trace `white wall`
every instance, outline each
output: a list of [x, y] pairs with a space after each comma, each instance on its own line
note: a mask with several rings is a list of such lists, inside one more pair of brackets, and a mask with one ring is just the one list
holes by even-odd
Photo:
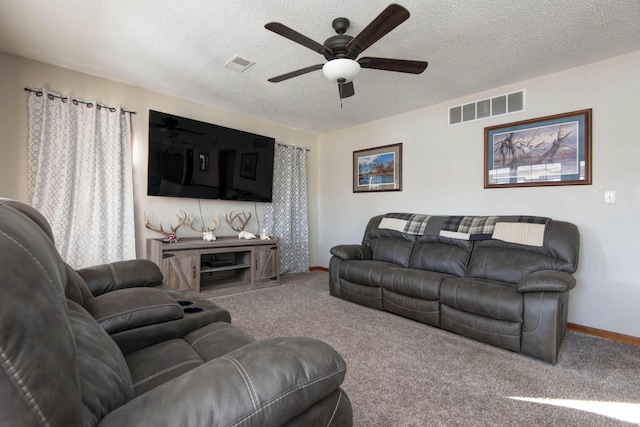
[[[640, 275], [636, 263], [640, 262], [640, 145], [636, 126], [640, 111], [640, 51], [632, 54], [499, 88], [394, 117], [320, 136], [319, 221], [321, 225], [317, 264], [328, 266], [330, 248], [336, 244], [360, 242], [366, 223], [371, 216], [392, 211], [449, 215], [526, 214], [544, 216], [576, 223], [581, 233], [580, 265], [576, 274], [578, 285], [570, 294], [569, 321], [577, 324], [640, 337]], [[484, 127], [583, 109], [593, 108], [593, 185], [497, 189], [483, 189]], [[399, 142], [403, 143], [403, 192], [370, 193], [352, 193], [352, 151]], [[452, 126], [447, 125], [448, 107], [526, 88], [526, 112]], [[603, 204], [603, 191], [616, 190], [617, 204]]]
[[[149, 213], [151, 220], [156, 226], [161, 222], [166, 231], [171, 223], [177, 224], [176, 214], [181, 209], [193, 213], [199, 213], [198, 200], [190, 199], [147, 196], [148, 110], [151, 109], [264, 135], [275, 137], [277, 142], [309, 148], [308, 157], [310, 204], [310, 236], [312, 243], [316, 240], [318, 231], [317, 212], [317, 135], [280, 126], [235, 113], [214, 108], [62, 68], [49, 65], [0, 52], [0, 92], [2, 99], [0, 108], [0, 197], [7, 197], [27, 202], [27, 93], [25, 87], [42, 88], [81, 99], [93, 100], [106, 105], [120, 105], [137, 113], [132, 118], [133, 138], [133, 172], [136, 219], [137, 256], [144, 259], [146, 252], [145, 238], [160, 236], [144, 228], [143, 212]], [[223, 220], [217, 235], [235, 235], [224, 220], [224, 215], [232, 211], [245, 211], [253, 213], [247, 231], [257, 231], [256, 210], [262, 225], [262, 203], [201, 200], [203, 216], [210, 218], [216, 212]], [[179, 230], [179, 236], [197, 235], [186, 227]], [[105, 230], [105, 236], [111, 236], [114, 230]], [[311, 245], [311, 257], [315, 255], [315, 245]]]
[[[359, 243], [367, 221], [372, 215], [392, 211], [401, 211], [436, 214], [496, 214], [519, 213], [545, 216], [573, 222], [580, 228], [582, 238], [581, 261], [577, 274], [578, 286], [571, 294], [569, 322], [640, 337], [640, 284], [635, 268], [640, 254], [636, 240], [640, 235], [640, 167], [640, 144], [633, 128], [639, 112], [640, 88], [640, 52], [532, 80], [522, 82], [387, 119], [320, 136], [282, 127], [248, 117], [6, 54], [0, 52], [0, 153], [0, 196], [26, 201], [27, 113], [25, 87], [43, 87], [61, 93], [110, 105], [120, 105], [137, 112], [133, 119], [133, 141], [138, 257], [144, 257], [144, 239], [157, 236], [143, 227], [142, 212], [149, 212], [155, 222], [171, 223], [178, 208], [196, 212], [197, 204], [194, 200], [151, 197], [146, 196], [147, 117], [149, 108], [275, 137], [280, 142], [309, 148], [310, 236], [311, 266], [328, 266], [331, 246], [343, 243]], [[483, 128], [487, 126], [577, 110], [593, 107], [593, 185], [483, 190]], [[399, 192], [352, 194], [352, 151], [397, 142], [404, 143], [404, 190]], [[527, 112], [450, 127], [446, 125], [449, 106], [519, 89], [527, 89]], [[203, 203], [204, 214], [253, 209], [254, 204], [208, 201]], [[602, 198], [604, 189], [616, 190], [617, 205], [605, 205]], [[232, 234], [227, 228], [222, 234]]]

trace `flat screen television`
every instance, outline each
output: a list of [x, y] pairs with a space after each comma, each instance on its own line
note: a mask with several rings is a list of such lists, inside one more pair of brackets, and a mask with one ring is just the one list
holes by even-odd
[[150, 109], [149, 118], [148, 195], [246, 201], [272, 202], [273, 169], [275, 138], [259, 135], [156, 111]]

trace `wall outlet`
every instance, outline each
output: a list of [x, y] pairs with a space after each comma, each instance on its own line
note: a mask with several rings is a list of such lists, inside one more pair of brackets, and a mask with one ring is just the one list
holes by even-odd
[[611, 204], [617, 203], [616, 202], [616, 195], [614, 190], [607, 190], [609, 191], [604, 191], [604, 203]]

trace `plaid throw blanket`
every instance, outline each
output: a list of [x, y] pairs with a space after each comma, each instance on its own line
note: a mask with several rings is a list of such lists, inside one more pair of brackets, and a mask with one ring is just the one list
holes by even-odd
[[378, 227], [384, 229], [390, 229], [413, 235], [436, 235], [444, 237], [467, 240], [475, 240], [496, 239], [508, 242], [541, 247], [544, 243], [544, 232], [550, 218], [530, 216], [436, 216], [401, 213], [389, 213], [384, 216]]

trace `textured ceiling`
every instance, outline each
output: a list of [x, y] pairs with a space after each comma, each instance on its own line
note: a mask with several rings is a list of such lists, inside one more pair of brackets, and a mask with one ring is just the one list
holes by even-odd
[[[405, 112], [477, 92], [640, 50], [640, 0], [465, 0], [449, 1], [401, 0], [401, 4], [412, 13], [409, 19], [365, 51], [368, 56], [429, 61], [427, 71], [418, 75], [363, 69], [354, 81], [356, 96], [345, 99], [341, 110], [337, 87], [318, 71], [278, 83], [268, 83], [267, 78], [326, 61], [323, 56], [263, 28], [267, 22], [278, 21], [320, 43], [335, 34], [330, 24], [335, 17], [346, 17], [352, 22], [347, 34], [355, 36], [391, 2], [380, 0], [290, 0], [88, 0], [0, 0], [0, 50], [18, 55], [248, 115], [293, 128], [322, 133]], [[257, 63], [241, 74], [223, 66], [236, 55]]]

